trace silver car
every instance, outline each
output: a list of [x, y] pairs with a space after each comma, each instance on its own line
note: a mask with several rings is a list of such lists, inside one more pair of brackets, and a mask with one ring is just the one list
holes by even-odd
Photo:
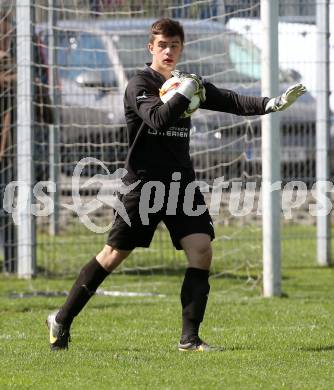
[[[123, 108], [123, 94], [128, 80], [151, 59], [147, 47], [149, 29], [154, 19], [95, 20], [59, 21], [55, 29], [55, 63], [58, 73], [61, 155], [63, 170], [70, 173], [79, 159], [89, 156], [95, 157], [106, 163], [112, 171], [123, 165], [127, 150], [127, 136]], [[191, 153], [198, 178], [208, 181], [223, 175], [228, 179], [239, 179], [243, 177], [261, 175], [261, 123], [259, 117], [242, 117], [199, 109], [192, 117]], [[182, 23], [186, 33], [186, 46], [179, 65], [179, 69], [199, 74], [219, 87], [231, 89], [240, 93], [260, 96], [260, 51], [245, 38], [227, 29], [220, 22], [214, 22], [184, 19]], [[290, 110], [281, 113], [282, 173], [285, 179], [297, 178], [305, 179], [314, 177], [315, 102], [309, 94], [305, 94]], [[291, 70], [279, 72], [282, 91], [288, 86], [298, 81], [298, 73]], [[37, 30], [46, 52], [48, 48], [48, 31], [46, 26], [40, 25]]]

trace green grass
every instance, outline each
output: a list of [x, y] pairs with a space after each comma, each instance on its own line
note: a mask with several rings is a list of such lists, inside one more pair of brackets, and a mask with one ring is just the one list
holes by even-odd
[[[78, 273], [78, 268], [101, 249], [106, 241], [106, 234], [96, 234], [90, 231], [80, 223], [66, 225], [58, 236], [52, 236], [40, 231], [37, 236], [37, 261], [41, 274], [49, 277], [62, 276], [73, 277]], [[243, 267], [248, 261], [250, 268], [261, 266], [262, 258], [262, 232], [260, 226], [253, 224], [238, 226], [223, 226], [219, 224], [215, 226], [216, 239], [213, 243], [214, 253], [214, 263], [217, 272]], [[167, 229], [160, 227], [156, 232], [149, 251], [137, 250], [122, 265], [124, 269], [142, 268], [161, 266], [174, 269], [185, 266], [183, 251], [175, 251], [171, 244], [170, 238]], [[311, 252], [315, 258], [314, 240], [316, 235], [315, 226], [290, 224], [283, 227], [282, 232], [284, 257], [292, 255], [296, 257], [297, 250], [299, 261], [311, 256]]]
[[[312, 240], [295, 240], [294, 233], [301, 239], [304, 231], [290, 227], [284, 232], [282, 286], [287, 298], [264, 299], [260, 294], [260, 286], [250, 289], [243, 278], [245, 270], [239, 270], [237, 279], [230, 276], [211, 279], [211, 290], [206, 319], [202, 327], [202, 335], [205, 340], [215, 345], [223, 347], [223, 351], [208, 353], [180, 353], [176, 349], [180, 328], [180, 314], [179, 291], [182, 275], [177, 272], [151, 276], [137, 275], [113, 275], [101, 286], [105, 289], [123, 289], [159, 292], [166, 297], [94, 297], [75, 322], [72, 331], [72, 342], [68, 352], [51, 353], [48, 348], [48, 336], [44, 321], [48, 312], [60, 306], [64, 298], [31, 298], [19, 299], [9, 298], [12, 292], [68, 290], [73, 280], [56, 278], [25, 281], [2, 277], [0, 283], [0, 388], [67, 389], [265, 389], [333, 389], [334, 333], [334, 293], [333, 284], [334, 268], [321, 268], [316, 266], [314, 259], [315, 248]], [[244, 241], [240, 241], [240, 251], [248, 251]], [[305, 238], [310, 237], [310, 228], [305, 228]]]
[[[40, 273], [50, 277], [67, 275], [75, 276], [79, 267], [102, 248], [106, 241], [106, 234], [99, 235], [90, 231], [79, 223], [66, 226], [58, 236], [52, 236], [40, 231], [37, 237], [37, 262], [40, 269]], [[218, 272], [222, 269], [232, 269], [250, 260], [258, 266], [261, 262], [261, 227], [252, 224], [240, 227], [215, 225], [216, 239], [213, 243], [214, 248], [215, 262]], [[160, 266], [173, 269], [185, 266], [183, 251], [174, 251], [167, 229], [160, 226], [156, 232], [149, 251], [140, 249], [136, 250], [121, 266], [125, 269], [147, 268]], [[308, 231], [309, 236], [314, 232]]]

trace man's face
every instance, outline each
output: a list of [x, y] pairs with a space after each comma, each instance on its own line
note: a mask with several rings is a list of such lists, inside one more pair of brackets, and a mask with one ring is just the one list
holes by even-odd
[[162, 73], [166, 73], [170, 72], [175, 69], [178, 60], [182, 52], [183, 46], [181, 40], [179, 36], [169, 37], [159, 34], [161, 35], [156, 35], [153, 43], [149, 43], [148, 48], [153, 57], [152, 62], [153, 68]]

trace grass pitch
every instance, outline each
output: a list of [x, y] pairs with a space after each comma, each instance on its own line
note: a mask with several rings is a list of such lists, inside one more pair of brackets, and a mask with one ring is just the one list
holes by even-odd
[[72, 279], [48, 279], [38, 278], [30, 282], [7, 277], [0, 278], [0, 388], [67, 389], [281, 389], [334, 389], [333, 363], [334, 359], [334, 268], [318, 268], [313, 261], [314, 243], [304, 240], [302, 256], [292, 239], [291, 247], [284, 249], [282, 286], [287, 298], [266, 299], [261, 297], [259, 288], [248, 289], [244, 280], [233, 280], [228, 277], [211, 279], [211, 290], [206, 317], [201, 334], [204, 340], [224, 350], [210, 353], [181, 353], [176, 350], [180, 329], [180, 313], [179, 292], [182, 276], [176, 272], [172, 275], [134, 276], [114, 275], [107, 279], [102, 286], [106, 290], [121, 290], [140, 285], [140, 291], [157, 291], [166, 297], [109, 297], [95, 296], [74, 323], [69, 351], [56, 353], [49, 352], [47, 328], [43, 323], [48, 313], [62, 304], [64, 297], [35, 297], [20, 299], [9, 297], [12, 292], [26, 292], [34, 290], [68, 290], [72, 283]]

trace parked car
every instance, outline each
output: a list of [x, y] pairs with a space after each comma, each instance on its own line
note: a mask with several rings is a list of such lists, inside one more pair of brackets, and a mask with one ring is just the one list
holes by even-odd
[[[315, 96], [318, 88], [317, 85], [317, 40], [318, 36], [315, 15], [313, 18], [307, 17], [280, 17], [278, 25], [279, 59], [280, 67], [285, 70], [292, 68], [300, 74], [301, 81], [307, 86], [310, 93]], [[244, 18], [234, 17], [229, 19], [226, 25], [228, 29], [237, 32], [253, 42], [257, 47], [261, 47], [262, 43], [262, 23], [260, 18]], [[329, 55], [332, 60], [334, 57], [334, 24], [330, 22], [330, 33]], [[330, 70], [330, 89], [334, 91], [334, 63], [331, 61]], [[334, 112], [334, 94], [331, 94], [330, 99], [331, 110]], [[330, 4], [330, 11], [334, 18], [334, 2]], [[301, 46], [308, 50], [300, 50]]]
[[[144, 19], [95, 20], [58, 21], [55, 31], [55, 65], [58, 69], [61, 151], [62, 169], [69, 173], [73, 171], [75, 163], [83, 157], [92, 156], [104, 161], [112, 172], [123, 164], [127, 150], [127, 136], [123, 111], [123, 95], [127, 82], [150, 58], [147, 46], [149, 29], [154, 20]], [[198, 109], [192, 118], [191, 153], [199, 179], [209, 181], [218, 175], [230, 179], [250, 175], [259, 176], [261, 169], [260, 143], [261, 139], [261, 123], [259, 117], [244, 117]], [[199, 74], [219, 87], [228, 88], [244, 94], [260, 95], [260, 52], [251, 42], [237, 33], [228, 30], [222, 23], [184, 19], [182, 23], [186, 34], [186, 46], [179, 65], [179, 69]], [[281, 114], [282, 162], [284, 177], [311, 175], [309, 170], [314, 169], [314, 139], [315, 107], [313, 98], [307, 93], [295, 104], [294, 109]], [[298, 73], [280, 71], [281, 91], [298, 80]], [[48, 30], [46, 25], [38, 25], [38, 33], [48, 51]]]

